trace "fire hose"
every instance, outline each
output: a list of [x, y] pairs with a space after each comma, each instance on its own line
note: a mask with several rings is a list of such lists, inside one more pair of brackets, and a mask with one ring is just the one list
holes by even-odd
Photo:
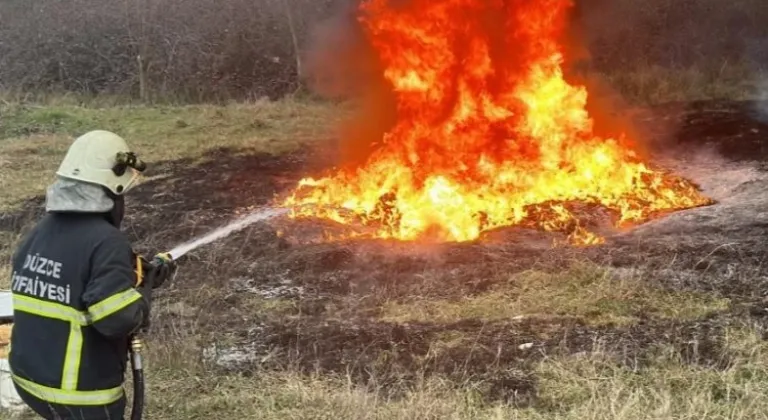
[[[151, 275], [158, 272], [165, 265], [175, 265], [175, 261], [196, 248], [226, 236], [251, 224], [285, 214], [289, 210], [284, 208], [266, 208], [253, 212], [203, 236], [177, 246], [168, 252], [158, 254], [149, 261], [138, 255], [136, 263], [137, 287], [141, 286], [145, 271]], [[129, 347], [132, 369], [134, 391], [131, 418], [133, 420], [141, 420], [144, 408], [144, 393], [145, 389], [142, 361], [143, 342], [140, 335], [144, 328], [140, 328], [138, 332], [130, 336]], [[153, 283], [150, 287], [158, 287]]]
[[[145, 398], [145, 387], [142, 358], [143, 341], [140, 336], [143, 328], [129, 338], [129, 345], [133, 382], [133, 398], [131, 416], [131, 420], [141, 420], [143, 415]], [[164, 265], [174, 264], [174, 261], [170, 253], [159, 253], [150, 262], [138, 255], [136, 265], [137, 283], [137, 287], [141, 286], [144, 280], [144, 272], [155, 273]], [[155, 287], [153, 283], [149, 287]]]
[[[175, 264], [175, 260], [198, 247], [226, 236], [233, 232], [258, 221], [268, 219], [286, 213], [288, 209], [266, 209], [252, 213], [243, 218], [236, 220], [228, 225], [215, 230], [204, 236], [178, 246], [168, 252], [156, 254], [150, 262], [141, 256], [136, 257], [137, 288], [141, 286], [144, 281], [144, 274], [155, 275], [166, 265]], [[142, 357], [143, 342], [140, 336], [146, 325], [147, 319], [144, 325], [135, 333], [129, 337], [129, 349], [132, 369], [134, 390], [131, 417], [132, 420], [140, 420], [143, 414], [145, 385], [143, 372]], [[118, 176], [122, 175], [129, 166], [141, 172], [145, 171], [147, 165], [133, 153], [121, 153], [117, 154], [117, 164], [113, 170]], [[156, 286], [152, 280], [148, 286], [152, 289], [161, 285], [162, 281]]]

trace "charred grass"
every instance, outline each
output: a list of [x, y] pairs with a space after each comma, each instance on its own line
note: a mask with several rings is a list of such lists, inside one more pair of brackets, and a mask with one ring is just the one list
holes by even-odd
[[[741, 244], [713, 249], [682, 240], [646, 238], [589, 249], [551, 249], [531, 246], [531, 241], [482, 241], [466, 244], [407, 244], [367, 240], [320, 243], [310, 241], [311, 229], [301, 231], [303, 224], [284, 220], [256, 225], [186, 255], [173, 281], [158, 293], [147, 338], [148, 418], [169, 419], [209, 418], [472, 419], [700, 419], [762, 418], [768, 406], [768, 346], [763, 339], [767, 317], [755, 304], [760, 300], [766, 274], [758, 261], [761, 225], [743, 234]], [[313, 117], [261, 137], [260, 128], [242, 127], [248, 109], [185, 109], [181, 111], [203, 131], [183, 130], [161, 111], [71, 110], [95, 121], [107, 114], [146, 113], [144, 120], [158, 123], [153, 130], [139, 123], [128, 136], [154, 157], [149, 180], [130, 196], [125, 230], [142, 253], [158, 252], [222, 224], [236, 214], [264, 204], [304, 174], [325, 166], [334, 159], [300, 145], [313, 143], [309, 132]], [[13, 155], [15, 166], [1, 176], [16, 189], [3, 197], [4, 212], [0, 217], [3, 259], [8, 257], [20, 235], [41, 213], [41, 194], [65, 146], [64, 139], [86, 126], [44, 134], [23, 134], [24, 119], [16, 119], [14, 133], [0, 141], [5, 156]], [[232, 118], [218, 135], [211, 135], [204, 122], [221, 112]], [[24, 168], [35, 163], [50, 173], [31, 178]], [[37, 147], [51, 143], [60, 151], [42, 156]], [[271, 149], [267, 138], [296, 142]], [[313, 114], [302, 103], [291, 107]], [[169, 137], [167, 145], [151, 141]], [[727, 277], [728, 270], [744, 274]]]

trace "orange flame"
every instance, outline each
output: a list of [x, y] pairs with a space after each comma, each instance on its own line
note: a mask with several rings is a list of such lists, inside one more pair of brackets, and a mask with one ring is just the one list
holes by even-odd
[[646, 220], [654, 212], [693, 207], [710, 202], [684, 179], [649, 169], [633, 152], [623, 137], [602, 139], [593, 134], [593, 122], [586, 110], [587, 88], [566, 83], [562, 70], [564, 55], [560, 42], [571, 0], [415, 0], [409, 1], [367, 0], [360, 7], [360, 22], [385, 69], [383, 74], [397, 97], [397, 122], [362, 167], [343, 170], [322, 179], [305, 178], [283, 204], [294, 208], [293, 216], [323, 218], [349, 225], [359, 223], [375, 227], [374, 237], [411, 240], [435, 233], [448, 242], [476, 240], [483, 232], [503, 226], [528, 225], [551, 231], [565, 231], [576, 244], [596, 244], [604, 239], [584, 229], [563, 203], [575, 201], [601, 205], [620, 214], [620, 223]]

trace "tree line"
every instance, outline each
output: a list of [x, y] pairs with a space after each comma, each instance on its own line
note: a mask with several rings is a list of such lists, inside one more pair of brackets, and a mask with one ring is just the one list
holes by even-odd
[[[268, 96], [274, 98], [295, 92], [311, 77], [311, 67], [306, 65], [307, 52], [316, 42], [318, 24], [328, 28], [330, 18], [349, 11], [354, 3], [343, 0], [0, 0], [0, 90], [32, 92], [74, 92], [82, 94], [117, 94], [148, 100], [171, 98], [191, 102], [207, 102]], [[633, 71], [644, 66], [659, 66], [671, 69], [695, 67], [713, 72], [722, 71], [723, 66], [739, 64], [761, 71], [768, 62], [768, 2], [759, 0], [580, 0], [577, 15], [579, 36], [584, 38], [590, 70], [605, 73]]]

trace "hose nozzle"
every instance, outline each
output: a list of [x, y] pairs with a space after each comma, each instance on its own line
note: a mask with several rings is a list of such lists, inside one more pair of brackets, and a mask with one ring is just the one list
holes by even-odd
[[167, 252], [163, 253], [159, 253], [155, 255], [154, 259], [157, 263], [162, 264], [169, 264], [173, 262], [173, 258], [171, 254]]

